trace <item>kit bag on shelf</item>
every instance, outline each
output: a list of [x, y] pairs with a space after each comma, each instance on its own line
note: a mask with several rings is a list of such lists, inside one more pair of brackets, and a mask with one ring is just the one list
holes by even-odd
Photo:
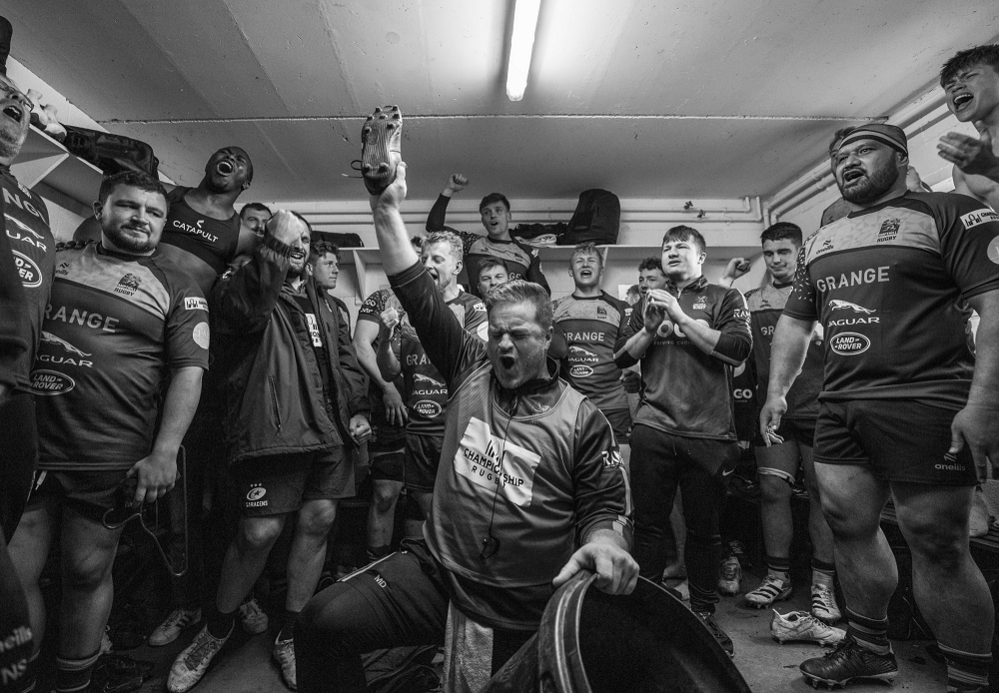
[[124, 136], [66, 125], [67, 134], [63, 144], [72, 154], [93, 164], [102, 170], [106, 177], [124, 171], [133, 171], [147, 174], [158, 179], [158, 158], [154, 155], [153, 150], [147, 143]]
[[354, 233], [347, 233], [320, 231], [316, 231], [313, 237], [313, 242], [321, 240], [334, 244], [339, 248], [359, 248], [364, 247], [363, 242], [358, 234]]
[[619, 198], [614, 193], [600, 189], [590, 189], [581, 193], [576, 208], [568, 225], [568, 230], [558, 238], [557, 245], [574, 245], [590, 242], [598, 244], [615, 244], [618, 238], [621, 208]]

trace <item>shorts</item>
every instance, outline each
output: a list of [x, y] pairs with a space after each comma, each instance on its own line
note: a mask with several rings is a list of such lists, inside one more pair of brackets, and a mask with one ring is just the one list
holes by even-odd
[[392, 452], [400, 450], [405, 446], [406, 434], [404, 427], [392, 426], [384, 422], [376, 422], [371, 423], [372, 435], [368, 442], [368, 447], [369, 453]]
[[405, 484], [407, 488], [417, 491], [433, 492], [437, 470], [439, 466], [443, 442], [443, 436], [408, 434], [406, 438], [405, 463]]
[[389, 452], [369, 451], [370, 461], [370, 472], [372, 480], [382, 480], [402, 482], [405, 478], [404, 471], [405, 449], [401, 448]]
[[[783, 417], [775, 432], [787, 442], [793, 441], [809, 447], [814, 447], [816, 419], [800, 419]], [[753, 445], [760, 447], [767, 446], [759, 429], [758, 418], [757, 425], [754, 432]]]
[[951, 442], [950, 425], [957, 411], [914, 400], [887, 400], [860, 399], [849, 401], [821, 401], [815, 436], [815, 463], [867, 466], [878, 480], [956, 486], [968, 486], [977, 484], [977, 474], [970, 450], [967, 444], [956, 457], [945, 457]]
[[628, 444], [630, 440], [630, 434], [632, 426], [631, 410], [627, 409], [617, 409], [619, 410], [602, 411], [610, 424], [613, 430], [616, 441], [619, 445]]
[[3, 433], [2, 473], [0, 477], [0, 528], [3, 532], [3, 541], [8, 544], [17, 526], [31, 491], [38, 455], [38, 441], [34, 400], [30, 393], [13, 393], [0, 407], [0, 429]]
[[354, 467], [341, 445], [330, 449], [313, 452], [270, 456], [237, 463], [233, 469], [241, 514], [250, 517], [278, 515], [298, 511], [306, 500], [333, 500], [355, 496]]
[[99, 523], [103, 520], [104, 514], [115, 506], [116, 497], [123, 485], [128, 470], [116, 471], [41, 471], [37, 475], [29, 497], [26, 512], [45, 506], [53, 500], [57, 501], [59, 505], [71, 508], [82, 516]]

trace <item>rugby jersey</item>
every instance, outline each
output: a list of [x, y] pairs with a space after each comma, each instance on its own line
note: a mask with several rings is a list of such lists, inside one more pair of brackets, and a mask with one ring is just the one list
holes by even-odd
[[[390, 289], [379, 289], [368, 296], [359, 308], [357, 320], [371, 322], [380, 327], [380, 314], [389, 307], [395, 308], [401, 316], [404, 312], [399, 302]], [[368, 388], [368, 398], [372, 416], [372, 424], [384, 429], [381, 433], [375, 432], [379, 437], [390, 438], [389, 429], [403, 430], [403, 427], [390, 426], [386, 418], [386, 413], [381, 388], [374, 379], [370, 377]], [[404, 391], [404, 384], [401, 374], [393, 383], [401, 395]], [[373, 346], [376, 353], [378, 349], [377, 337]]]
[[864, 398], [920, 398], [958, 409], [963, 406], [969, 393], [974, 361], [965, 337], [966, 317], [958, 302], [999, 288], [999, 215], [972, 198], [957, 194], [907, 192], [900, 197], [851, 214], [817, 230], [802, 246], [794, 287], [783, 312], [797, 319], [820, 321], [824, 328], [824, 384], [819, 398], [833, 400]]
[[[762, 405], [767, 399], [772, 342], [776, 325], [793, 287], [793, 282], [786, 284], [772, 283], [745, 293], [746, 300], [750, 313], [750, 322], [753, 340], [753, 355], [757, 380], [757, 401]], [[818, 416], [818, 394], [822, 384], [822, 346], [811, 340], [808, 347], [803, 367], [786, 396], [788, 408], [784, 417], [791, 419], [812, 419]]]
[[192, 366], [208, 368], [209, 327], [207, 303], [195, 283], [162, 257], [139, 257], [115, 253], [93, 242], [58, 250], [57, 266], [31, 379], [36, 401], [40, 449], [39, 470], [124, 470], [150, 453], [152, 446], [166, 370]]
[[190, 188], [177, 187], [168, 196], [169, 209], [160, 244], [176, 247], [196, 256], [214, 269], [217, 275], [221, 275], [235, 256], [241, 227], [241, 220], [237, 212], [227, 220], [219, 220], [204, 215], [191, 208], [184, 197]]
[[451, 198], [444, 195], [439, 195], [430, 213], [427, 223], [427, 231], [448, 231], [456, 234], [462, 239], [464, 250], [464, 264], [463, 271], [467, 285], [472, 293], [478, 296], [478, 269], [481, 262], [492, 257], [503, 261], [508, 271], [510, 279], [524, 279], [540, 284], [550, 295], [550, 289], [542, 270], [538, 250], [515, 240], [504, 241], [494, 240], [476, 233], [459, 231], [445, 226], [446, 210]]
[[[399, 358], [404, 380], [403, 397], [407, 405], [408, 415], [407, 432], [423, 435], [443, 436], [444, 431], [448, 396], [448, 388], [442, 375], [429, 359], [411, 322], [408, 314], [404, 312], [399, 324], [400, 350]], [[469, 293], [462, 292], [455, 298], [445, 303], [468, 334], [476, 336], [484, 342], [487, 338], [487, 313], [483, 302]]]
[[[694, 344], [666, 317], [641, 360], [642, 381], [639, 406], [635, 416], [635, 425], [643, 425], [680, 436], [731, 441], [737, 440], [734, 413], [732, 371], [750, 355], [752, 341], [749, 325], [749, 315], [743, 296], [738, 290], [711, 284], [702, 276], [678, 292], [671, 284], [666, 288], [675, 294], [684, 314], [722, 333], [714, 353], [707, 354]], [[615, 347], [618, 366], [627, 367], [636, 362], [624, 349], [624, 345], [631, 336], [644, 329], [643, 301], [632, 314], [629, 325]]]
[[4, 221], [6, 233], [9, 239], [15, 267], [21, 280], [27, 304], [25, 308], [30, 328], [30, 340], [27, 351], [18, 362], [16, 375], [19, 389], [26, 391], [30, 388], [29, 374], [39, 342], [44, 312], [48, 301], [55, 264], [56, 244], [49, 226], [47, 209], [41, 197], [21, 185], [7, 167], [0, 166], [0, 184], [4, 199]]
[[555, 302], [553, 312], [553, 321], [564, 337], [568, 348], [568, 370], [562, 375], [570, 384], [593, 401], [603, 411], [630, 409], [621, 378], [621, 368], [614, 363], [614, 347], [626, 328], [625, 314], [628, 307], [626, 303], [614, 298], [604, 291], [597, 297], [577, 297], [571, 294]]

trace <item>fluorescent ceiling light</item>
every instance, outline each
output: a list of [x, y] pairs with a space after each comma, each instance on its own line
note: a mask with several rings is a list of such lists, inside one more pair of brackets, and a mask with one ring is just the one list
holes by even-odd
[[541, 0], [516, 0], [514, 15], [514, 22], [510, 47], [506, 88], [507, 96], [512, 101], [521, 101], [526, 89], [539, 13]]

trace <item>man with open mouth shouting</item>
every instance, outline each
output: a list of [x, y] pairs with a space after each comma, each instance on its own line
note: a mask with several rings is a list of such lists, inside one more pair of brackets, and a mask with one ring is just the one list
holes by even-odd
[[999, 123], [999, 45], [983, 45], [957, 53], [942, 67], [940, 82], [945, 92], [948, 108], [961, 123], [972, 122], [979, 133], [978, 139], [953, 132], [941, 137], [938, 147], [940, 157], [954, 164], [953, 170], [954, 192], [974, 197], [989, 205], [995, 211], [999, 211]]
[[[0, 383], [0, 424], [3, 448], [3, 480], [0, 484], [0, 553], [4, 553], [0, 593], [3, 615], [0, 619], [0, 639], [18, 643], [0, 657], [0, 664], [6, 672], [25, 665], [28, 652], [32, 647], [24, 595], [6, 557], [6, 547], [17, 526], [31, 487], [38, 455], [36, 418], [29, 375], [40, 340], [42, 322], [50, 291], [55, 263], [55, 242], [49, 226], [47, 209], [41, 197], [21, 185], [10, 171], [11, 164], [18, 155], [28, 134], [32, 104], [0, 65], [0, 206], [7, 244], [3, 246], [5, 268], [14, 274], [6, 277], [10, 301], [2, 304], [2, 343], [20, 343], [19, 355], [5, 362]], [[9, 50], [10, 24], [5, 24]]]
[[552, 334], [551, 304], [547, 292], [537, 284], [516, 279], [492, 289], [486, 297], [489, 342], [485, 345], [462, 328], [412, 247], [399, 208], [406, 196], [406, 165], [399, 162], [394, 182], [371, 200], [384, 269], [417, 334], [450, 393], [442, 454], [423, 542], [406, 542], [403, 549], [318, 593], [303, 612], [296, 637], [300, 691], [367, 691], [360, 653], [379, 647], [437, 643], [449, 632], [445, 647], [445, 690], [476, 691], [537, 630], [542, 613], [554, 589], [584, 567], [598, 573], [597, 587], [613, 595], [633, 591], [638, 569], [628, 553], [631, 525], [627, 478], [608, 422], [593, 404], [558, 378], [556, 363], [546, 357]]
[[[969, 516], [974, 486], [999, 460], [999, 318], [999, 219], [983, 203], [965, 195], [909, 192], [904, 179], [909, 162], [906, 136], [898, 126], [869, 124], [838, 134], [833, 161], [836, 182], [851, 214], [817, 230], [803, 245], [792, 290], [774, 331], [767, 399], [760, 416], [761, 435], [771, 437], [787, 413], [787, 393], [802, 367], [816, 321], [824, 328], [824, 373], [814, 440], [814, 468], [823, 511], [833, 535], [848, 624], [847, 637], [831, 655], [802, 662], [800, 669], [813, 684], [843, 685], [855, 678], [893, 679], [898, 669], [888, 638], [888, 604], [898, 580], [895, 562], [879, 524], [882, 507], [893, 496], [898, 525], [912, 553], [913, 592], [948, 662], [948, 690], [966, 693], [987, 691], [994, 617], [988, 585], [969, 554]], [[975, 356], [965, 337], [966, 314], [955, 306], [960, 299], [981, 315]]]

